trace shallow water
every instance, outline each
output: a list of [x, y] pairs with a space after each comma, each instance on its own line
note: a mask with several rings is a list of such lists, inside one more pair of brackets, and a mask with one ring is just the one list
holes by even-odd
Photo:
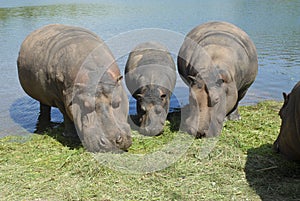
[[[61, 23], [84, 27], [98, 34], [102, 39], [108, 43], [114, 54], [123, 73], [128, 53], [135, 44], [141, 41], [151, 39], [157, 39], [165, 43], [175, 57], [184, 35], [194, 27], [205, 22], [215, 20], [227, 21], [235, 24], [245, 30], [252, 39], [257, 47], [259, 62], [259, 70], [257, 78], [240, 104], [251, 104], [270, 99], [281, 100], [283, 90], [288, 93], [299, 79], [300, 67], [300, 1], [293, 1], [271, 0], [267, 1], [251, 0], [229, 0], [223, 1], [219, 0], [205, 1], [194, 0], [184, 1], [147, 1], [143, 2], [135, 0], [121, 1], [98, 1], [94, 0], [82, 1], [42, 1], [21, 1], [14, 0], [0, 3], [0, 70], [2, 77], [0, 81], [0, 136], [11, 135], [21, 135], [34, 131], [38, 114], [39, 104], [25, 94], [19, 84], [16, 66], [16, 61], [21, 43], [30, 32], [44, 25], [52, 23]], [[174, 95], [171, 102], [171, 108], [187, 104], [188, 89], [178, 77]], [[62, 117], [58, 110], [53, 110], [52, 120], [58, 122], [62, 121]], [[130, 97], [130, 112], [134, 113], [134, 101]]]

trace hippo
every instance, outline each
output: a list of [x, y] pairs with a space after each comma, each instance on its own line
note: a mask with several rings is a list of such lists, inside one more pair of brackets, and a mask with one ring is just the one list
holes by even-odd
[[279, 112], [279, 115], [282, 121], [279, 134], [274, 144], [274, 149], [278, 152], [282, 153], [287, 159], [296, 161], [300, 162], [300, 80], [288, 95], [285, 93], [283, 93], [284, 101], [283, 105]]
[[130, 53], [125, 68], [125, 82], [132, 96], [136, 99], [137, 121], [138, 129], [143, 135], [152, 136], [158, 135], [162, 133], [165, 121], [169, 110], [170, 98], [176, 82], [176, 67], [173, 59], [167, 48], [157, 42], [146, 42], [136, 46]]
[[79, 137], [82, 143], [89, 152], [106, 152], [108, 151], [117, 152], [128, 149], [132, 143], [130, 126], [127, 121], [129, 107], [127, 94], [123, 85], [120, 71], [111, 52], [104, 42], [97, 35], [90, 31], [83, 28], [58, 24], [50, 24], [34, 31], [26, 37], [21, 46], [17, 62], [19, 80], [22, 87], [27, 94], [40, 102], [40, 114], [39, 119], [50, 121], [50, 113], [51, 107], [57, 107], [63, 115], [65, 128], [63, 135], [74, 139]]
[[256, 77], [258, 69], [258, 60], [255, 46], [248, 36], [244, 31], [232, 24], [225, 22], [209, 22], [198, 26], [191, 30], [185, 38], [177, 56], [177, 65], [180, 76], [189, 87], [189, 103], [184, 112], [187, 118], [182, 122], [181, 129], [193, 135], [197, 138], [218, 136], [222, 129], [224, 120], [229, 119], [240, 119], [237, 109], [239, 101], [244, 97], [248, 89], [254, 81]]

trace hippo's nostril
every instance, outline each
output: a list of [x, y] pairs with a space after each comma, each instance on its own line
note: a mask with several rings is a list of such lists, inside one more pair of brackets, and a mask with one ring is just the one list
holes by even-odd
[[119, 144], [123, 141], [123, 139], [121, 135], [118, 135], [117, 140], [116, 138], [116, 143]]
[[106, 142], [104, 138], [100, 138], [100, 144], [103, 146], [107, 145], [106, 144]]
[[196, 137], [197, 138], [201, 138], [206, 136], [206, 135], [205, 131], [200, 131], [202, 132], [197, 132]]

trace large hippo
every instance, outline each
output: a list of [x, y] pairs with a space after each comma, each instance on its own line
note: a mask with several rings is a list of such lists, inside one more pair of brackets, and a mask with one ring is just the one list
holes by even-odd
[[284, 103], [282, 107], [279, 112], [279, 114], [282, 120], [279, 136], [274, 143], [275, 150], [283, 154], [286, 158], [291, 160], [300, 161], [300, 82], [298, 82], [292, 90], [290, 94], [283, 93], [284, 99]]
[[152, 136], [160, 134], [163, 130], [163, 127], [169, 110], [170, 98], [176, 82], [176, 68], [172, 57], [166, 47], [156, 42], [147, 42], [139, 45], [132, 50], [128, 58], [125, 69], [125, 80], [127, 87], [134, 98], [137, 100], [136, 105], [139, 129], [142, 134]]
[[238, 103], [245, 95], [247, 90], [254, 81], [258, 70], [258, 63], [256, 50], [255, 46], [246, 33], [239, 28], [229, 23], [223, 22], [210, 22], [193, 28], [187, 35], [179, 51], [177, 61], [179, 74], [190, 88], [189, 103], [187, 112], [187, 117], [181, 128], [198, 138], [206, 136], [209, 137], [219, 135], [222, 129], [223, 123], [226, 116], [230, 119], [235, 119], [240, 118], [237, 111]]
[[58, 108], [63, 113], [65, 128], [64, 135], [72, 137], [79, 136], [83, 144], [89, 151], [94, 152], [126, 150], [132, 144], [130, 127], [127, 122], [128, 108], [128, 99], [122, 83], [122, 78], [119, 69], [111, 52], [102, 40], [95, 34], [87, 30], [82, 28], [57, 24], [52, 24], [41, 28], [28, 35], [21, 46], [17, 63], [20, 83], [26, 93], [33, 98], [40, 102], [40, 119], [46, 119], [50, 122], [50, 110], [52, 106]]

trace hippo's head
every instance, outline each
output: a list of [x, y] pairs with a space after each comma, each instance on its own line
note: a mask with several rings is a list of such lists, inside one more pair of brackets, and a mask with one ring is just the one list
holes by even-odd
[[[219, 135], [221, 131], [223, 124], [224, 119], [229, 111], [226, 111], [227, 106], [228, 102], [228, 89], [230, 80], [229, 75], [227, 75], [225, 71], [219, 71], [217, 75], [210, 76], [210, 79], [203, 79], [199, 73], [194, 76], [189, 76], [190, 90], [189, 100], [189, 104], [186, 110], [184, 110], [186, 118], [182, 126], [184, 130], [198, 138], [205, 137], [205, 136], [210, 137]], [[235, 94], [232, 98], [236, 98]]]
[[281, 123], [280, 130], [279, 134], [273, 145], [274, 150], [284, 155], [287, 159], [291, 160], [300, 161], [299, 138], [300, 134], [299, 133], [299, 119], [300, 109], [299, 105], [300, 91], [300, 82], [298, 82], [289, 94], [283, 93], [284, 101], [283, 105], [279, 111], [279, 115], [281, 119]]
[[[290, 96], [290, 94], [286, 94], [284, 91], [283, 93], [284, 102], [281, 108], [278, 113], [282, 121], [281, 125], [281, 129], [279, 134], [273, 145], [274, 150], [277, 152], [281, 151], [279, 149], [279, 147], [280, 139], [283, 134], [282, 134], [285, 128], [284, 128], [287, 124], [288, 121], [288, 123], [291, 122], [286, 120], [288, 119], [290, 115], [288, 115], [288, 104]], [[288, 125], [288, 127], [292, 127], [289, 125]]]
[[75, 85], [73, 93], [72, 110], [73, 119], [79, 136], [84, 145], [89, 151], [94, 152], [110, 151], [117, 152], [121, 150], [126, 150], [132, 145], [130, 125], [127, 123], [128, 107], [128, 99], [122, 83], [122, 78], [117, 67], [113, 67], [104, 72], [100, 80], [99, 71], [83, 70], [78, 76], [77, 82]]
[[142, 134], [150, 136], [161, 134], [163, 130], [165, 120], [166, 120], [169, 108], [170, 96], [170, 92], [163, 87], [155, 85], [147, 85], [140, 88], [138, 93], [134, 94], [134, 96], [137, 101], [136, 107], [137, 109], [139, 129]]

